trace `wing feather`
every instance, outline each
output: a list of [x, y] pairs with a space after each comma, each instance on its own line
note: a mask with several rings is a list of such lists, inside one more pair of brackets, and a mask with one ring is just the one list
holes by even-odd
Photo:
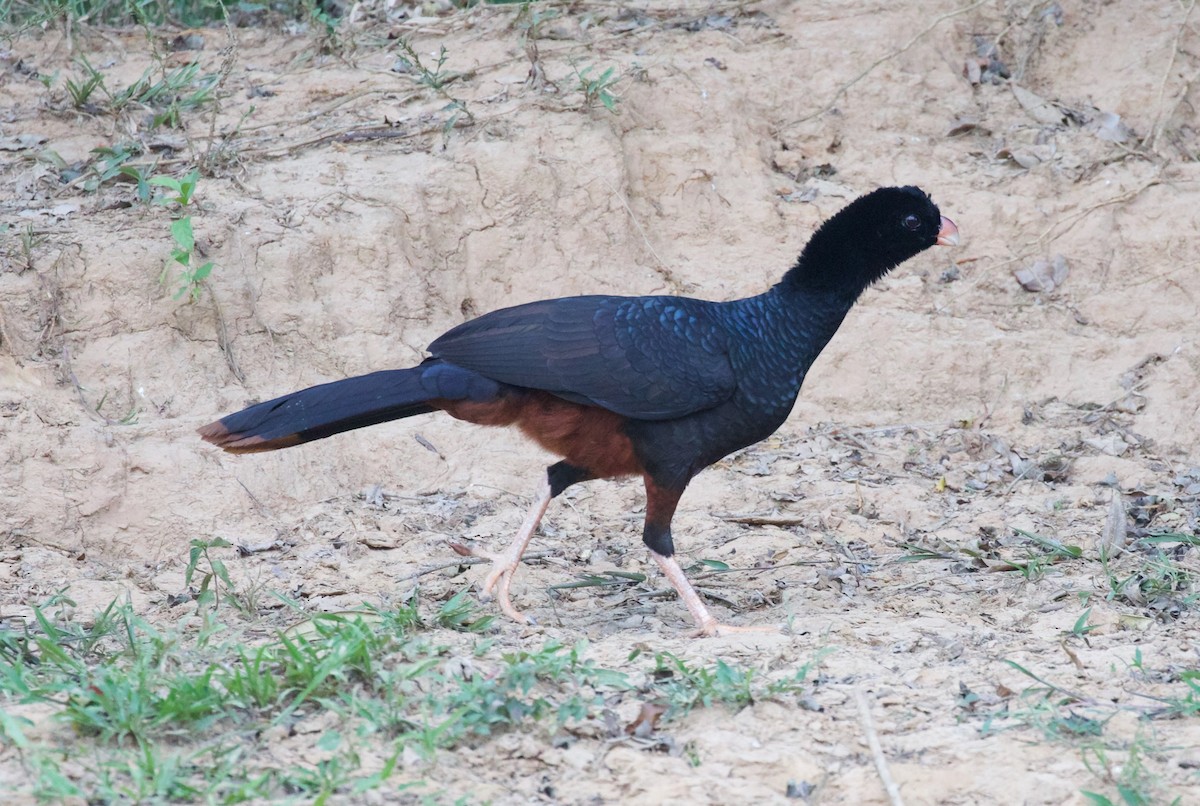
[[713, 407], [729, 398], [737, 387], [718, 304], [686, 298], [585, 296], [542, 301], [496, 311], [453, 328], [430, 345], [429, 352], [436, 357], [506, 384], [547, 391], [573, 401], [600, 406], [635, 419], [668, 420]]

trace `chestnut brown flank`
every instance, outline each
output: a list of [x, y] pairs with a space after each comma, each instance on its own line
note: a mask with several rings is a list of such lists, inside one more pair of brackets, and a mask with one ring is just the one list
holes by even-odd
[[565, 459], [574, 466], [588, 470], [596, 478], [607, 478], [639, 475], [644, 471], [635, 455], [631, 441], [624, 431], [625, 418], [608, 410], [574, 403], [541, 391], [531, 391], [505, 395], [500, 400], [485, 402], [456, 401], [440, 399], [429, 400], [427, 405], [444, 411], [457, 419], [481, 425], [504, 426], [516, 424], [523, 432], [547, 450]]

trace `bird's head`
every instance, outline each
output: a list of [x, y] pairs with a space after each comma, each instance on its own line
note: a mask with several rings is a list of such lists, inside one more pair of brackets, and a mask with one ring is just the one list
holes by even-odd
[[824, 223], [812, 237], [786, 281], [804, 289], [840, 293], [855, 298], [871, 284], [905, 261], [934, 245], [958, 245], [958, 229], [951, 220], [943, 216], [928, 194], [914, 186], [881, 188], [856, 199]]

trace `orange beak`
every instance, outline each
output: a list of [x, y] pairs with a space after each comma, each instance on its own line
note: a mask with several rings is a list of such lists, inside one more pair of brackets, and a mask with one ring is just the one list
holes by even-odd
[[946, 246], [958, 246], [960, 242], [958, 227], [950, 219], [943, 216], [941, 219], [941, 227], [938, 234], [936, 244]]

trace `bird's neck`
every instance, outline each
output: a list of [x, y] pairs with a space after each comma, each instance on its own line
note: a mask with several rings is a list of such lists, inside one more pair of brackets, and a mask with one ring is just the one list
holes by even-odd
[[[776, 287], [785, 295], [794, 295], [800, 298], [816, 297], [842, 300], [847, 308], [853, 305], [865, 288], [887, 271], [876, 272], [862, 271], [868, 260], [853, 244], [843, 242], [834, 246], [820, 231], [805, 248], [794, 264], [785, 274]], [[847, 277], [852, 274], [860, 277]]]
[[797, 340], [805, 343], [818, 342], [823, 343], [831, 338], [858, 297], [857, 293], [851, 297], [837, 290], [817, 290], [791, 283], [785, 278], [764, 294], [773, 324], [774, 338], [786, 344]]
[[811, 365], [837, 330], [854, 301], [832, 292], [801, 291], [785, 282], [781, 282], [760, 296], [746, 301], [756, 309], [754, 317], [760, 324], [757, 350], [775, 367], [780, 377], [793, 377], [797, 389]]
[[891, 251], [880, 248], [878, 234], [863, 231], [857, 216], [852, 215], [852, 204], [822, 224], [809, 240], [794, 264], [786, 273], [779, 284], [784, 291], [802, 294], [830, 295], [842, 298], [847, 306], [852, 305], [865, 289], [891, 271], [899, 262]]

